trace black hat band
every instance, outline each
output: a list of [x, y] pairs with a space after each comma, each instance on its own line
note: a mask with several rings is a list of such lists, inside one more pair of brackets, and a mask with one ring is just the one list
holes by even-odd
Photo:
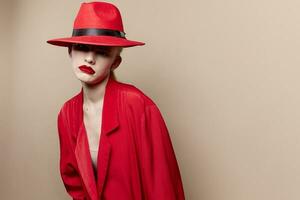
[[120, 31], [107, 29], [99, 29], [90, 28], [86, 29], [73, 29], [72, 36], [112, 36], [116, 37], [125, 38], [125, 33]]

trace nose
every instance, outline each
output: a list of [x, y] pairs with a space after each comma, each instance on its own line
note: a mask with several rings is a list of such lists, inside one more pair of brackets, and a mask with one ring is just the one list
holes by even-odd
[[95, 60], [95, 53], [93, 51], [89, 51], [86, 53], [85, 60], [85, 61], [89, 63], [90, 64], [94, 65], [96, 61]]

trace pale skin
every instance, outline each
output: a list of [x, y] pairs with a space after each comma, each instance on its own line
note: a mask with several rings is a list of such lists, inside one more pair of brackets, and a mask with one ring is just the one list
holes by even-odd
[[[71, 60], [72, 64], [73, 71], [78, 79], [80, 80], [83, 88], [83, 101], [84, 121], [84, 125], [89, 138], [90, 146], [99, 146], [99, 138], [101, 133], [103, 98], [104, 100], [105, 89], [111, 70], [116, 69], [120, 64], [122, 60], [120, 53], [121, 48], [119, 47], [98, 46], [86, 45], [72, 45], [71, 49], [69, 49], [69, 56]], [[89, 74], [82, 71], [77, 67], [82, 65], [86, 65], [92, 68], [96, 72], [93, 74]]]

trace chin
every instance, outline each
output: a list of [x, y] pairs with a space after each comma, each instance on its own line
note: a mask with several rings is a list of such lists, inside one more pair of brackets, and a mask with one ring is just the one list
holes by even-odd
[[83, 76], [77, 78], [81, 81], [81, 82], [89, 85], [93, 85], [98, 83], [102, 81], [95, 79], [95, 77], [81, 77]]
[[96, 85], [96, 83], [91, 82], [81, 81], [82, 83], [86, 85], [90, 85], [91, 86], [92, 85]]

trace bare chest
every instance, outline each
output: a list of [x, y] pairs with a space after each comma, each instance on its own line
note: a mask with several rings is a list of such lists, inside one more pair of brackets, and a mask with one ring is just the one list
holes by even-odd
[[85, 108], [84, 113], [84, 124], [87, 136], [88, 137], [89, 147], [91, 151], [98, 151], [98, 148], [101, 131], [102, 119], [102, 105], [100, 108], [96, 108], [88, 107], [90, 108]]

